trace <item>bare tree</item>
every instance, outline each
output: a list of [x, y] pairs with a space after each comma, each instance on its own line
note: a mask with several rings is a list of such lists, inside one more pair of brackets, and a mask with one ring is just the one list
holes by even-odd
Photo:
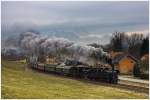
[[133, 56], [139, 59], [140, 59], [141, 55], [140, 57], [140, 52], [143, 38], [143, 35], [141, 34], [137, 34], [135, 33], [130, 36], [128, 36], [127, 40], [128, 46], [129, 44], [128, 51], [132, 56]]
[[134, 46], [139, 43], [141, 43], [143, 39], [143, 36], [144, 35], [135, 33], [130, 36], [128, 36], [127, 40], [128, 44], [130, 47]]
[[115, 32], [115, 34], [114, 32], [111, 40], [110, 43], [113, 51], [122, 51], [123, 49], [123, 43], [125, 39], [126, 36], [125, 36], [124, 32]]

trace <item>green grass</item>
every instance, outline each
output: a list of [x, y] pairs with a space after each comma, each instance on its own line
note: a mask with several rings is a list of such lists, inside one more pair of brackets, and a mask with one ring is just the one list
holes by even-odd
[[22, 98], [39, 98], [60, 99], [60, 98], [64, 99], [69, 98], [67, 99], [80, 98], [88, 99], [101, 98], [105, 98], [109, 99], [118, 98], [137, 98], [139, 99], [148, 98], [148, 95], [144, 94], [137, 93], [132, 91], [128, 91], [126, 90], [113, 87], [106, 86], [92, 83], [93, 82], [87, 82], [73, 79], [65, 77], [61, 77], [59, 76], [41, 73], [29, 69], [27, 70], [24, 69], [25, 63], [23, 62], [19, 62], [3, 61], [2, 59], [2, 88], [1, 86], [2, 92], [2, 98], [11, 98], [15, 99]]

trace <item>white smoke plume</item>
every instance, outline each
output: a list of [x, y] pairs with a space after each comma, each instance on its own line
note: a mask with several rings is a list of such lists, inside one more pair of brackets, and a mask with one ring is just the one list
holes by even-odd
[[31, 32], [26, 32], [22, 34], [21, 33], [19, 42], [20, 48], [30, 52], [32, 54], [38, 55], [38, 57], [41, 53], [42, 51], [42, 55], [46, 55], [53, 54], [55, 56], [59, 57], [63, 56], [63, 59], [72, 59], [77, 60], [84, 63], [91, 65], [91, 64], [94, 65], [90, 62], [97, 60], [100, 60], [102, 58], [107, 57], [107, 53], [102, 50], [102, 48], [95, 48], [91, 46], [84, 46], [80, 45], [68, 40], [63, 38], [59, 38], [53, 37], [42, 36], [39, 34], [38, 34]]

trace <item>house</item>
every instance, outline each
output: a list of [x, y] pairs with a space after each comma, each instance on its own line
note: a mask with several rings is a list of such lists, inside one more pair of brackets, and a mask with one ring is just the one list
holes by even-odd
[[48, 64], [52, 64], [56, 63], [56, 58], [54, 58], [46, 57], [46, 63]]
[[132, 74], [134, 66], [137, 62], [137, 59], [132, 56], [128, 54], [124, 54], [123, 52], [111, 52], [110, 55], [113, 60], [113, 62], [118, 70], [119, 70], [120, 74]]
[[144, 77], [148, 79], [149, 73], [149, 54], [146, 54], [142, 56], [140, 62], [141, 67], [140, 72], [141, 70], [141, 77], [144, 78]]

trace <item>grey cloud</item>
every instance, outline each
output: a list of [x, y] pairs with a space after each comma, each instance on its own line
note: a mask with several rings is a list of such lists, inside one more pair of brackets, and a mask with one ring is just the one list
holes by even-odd
[[[26, 2], [28, 1], [19, 2], [15, 1], [13, 2], [5, 1], [7, 2], [2, 2], [2, 37], [7, 37], [14, 34], [19, 34], [24, 31], [32, 29], [51, 36], [64, 37], [74, 41], [78, 41], [81, 34], [82, 35], [97, 34], [101, 35], [108, 34], [108, 35], [117, 30], [122, 31], [128, 32], [131, 31], [137, 31], [148, 30], [148, 22], [149, 18], [148, 7], [148, 1], [142, 2], [135, 1], [131, 2], [116, 2], [112, 1], [106, 2], [99, 1], [91, 2], [93, 1], [87, 2], [53, 2]], [[109, 41], [109, 38], [106, 38], [104, 41]], [[92, 42], [93, 39], [88, 39]], [[103, 38], [101, 38], [102, 40], [103, 41]]]

